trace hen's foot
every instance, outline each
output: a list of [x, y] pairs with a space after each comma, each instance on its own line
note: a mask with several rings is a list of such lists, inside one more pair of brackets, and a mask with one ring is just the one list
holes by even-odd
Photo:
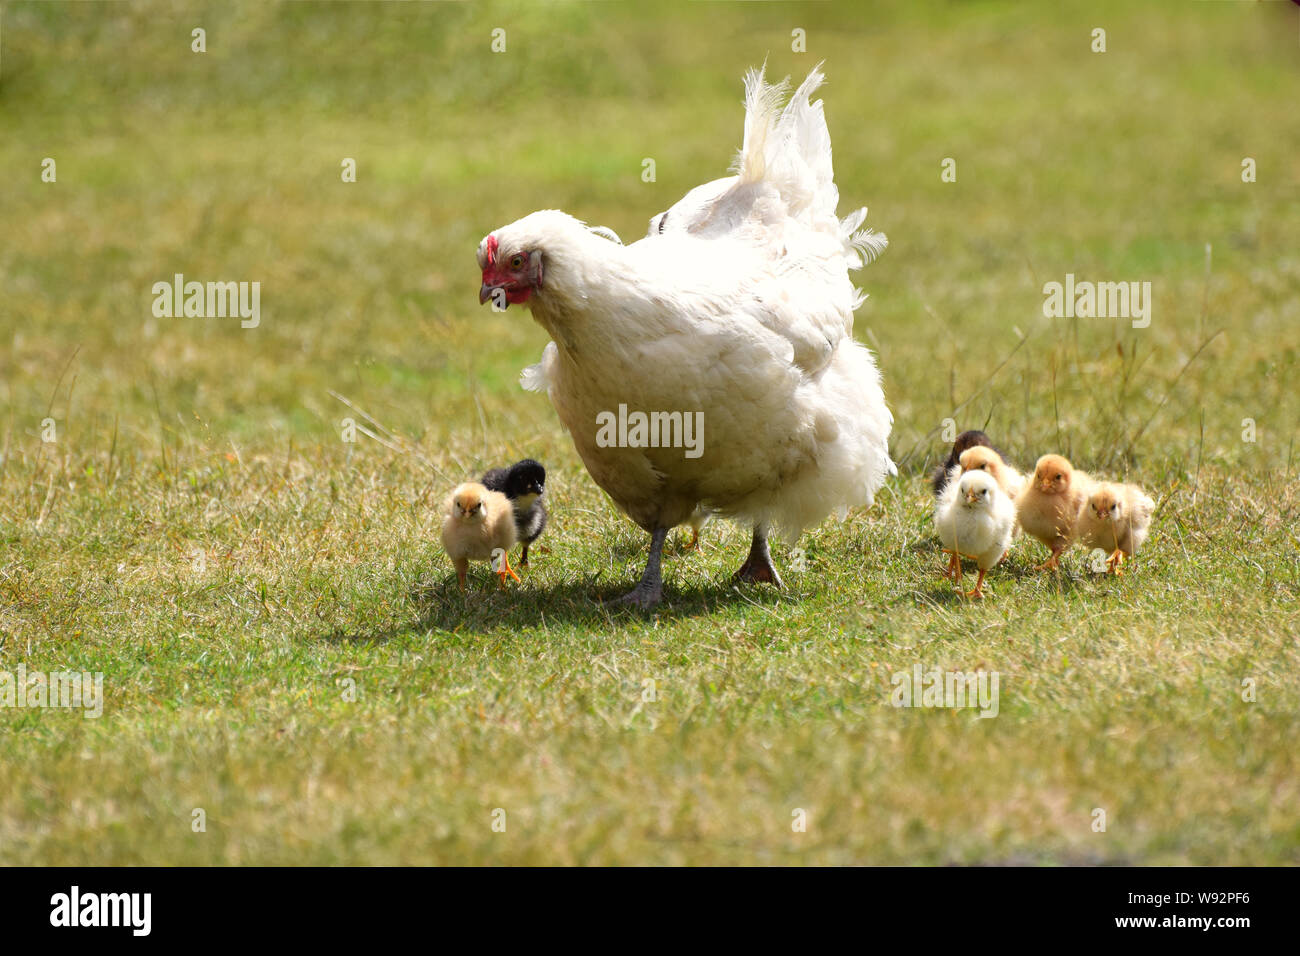
[[772, 562], [765, 532], [756, 527], [753, 537], [750, 552], [744, 564], [732, 577], [733, 583], [749, 582], [754, 583], [770, 583], [782, 589], [784, 585]]
[[643, 610], [651, 609], [662, 600], [661, 558], [664, 543], [668, 532], [668, 528], [656, 528], [652, 533], [649, 557], [641, 581], [632, 591], [618, 598], [605, 602], [605, 606], [633, 606]]
[[642, 610], [647, 610], [657, 605], [662, 599], [662, 582], [656, 582], [653, 586], [643, 581], [635, 588], [626, 594], [605, 602], [605, 606], [614, 607], [632, 606]]

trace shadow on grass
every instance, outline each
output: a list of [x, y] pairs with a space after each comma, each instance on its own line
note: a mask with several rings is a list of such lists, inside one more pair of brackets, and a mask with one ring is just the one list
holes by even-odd
[[[1040, 554], [1024, 550], [1026, 542], [1022, 539], [1013, 543], [1011, 551], [1007, 558], [991, 569], [986, 579], [986, 588], [1000, 578], [1009, 578], [1019, 583], [1042, 582], [1051, 586], [1063, 595], [1071, 595], [1083, 589], [1094, 591], [1101, 576], [1091, 574], [1081, 567], [1072, 567], [1068, 553], [1062, 557], [1061, 569], [1056, 573], [1040, 569], [1038, 565], [1049, 556], [1047, 549], [1039, 549]], [[964, 600], [956, 593], [956, 585], [941, 577], [940, 572], [946, 565], [948, 559], [936, 540], [926, 539], [909, 544], [907, 551], [922, 557], [933, 557], [935, 584], [919, 592], [937, 603], [949, 603]], [[963, 558], [963, 587], [967, 590], [973, 589], [978, 571], [973, 561]]]
[[493, 578], [472, 575], [466, 592], [460, 592], [454, 575], [413, 588], [407, 595], [418, 613], [407, 622], [367, 631], [364, 627], [336, 631], [321, 638], [330, 642], [382, 642], [413, 633], [432, 631], [476, 634], [541, 625], [579, 628], [597, 635], [664, 620], [669, 621], [708, 616], [726, 608], [745, 605], [762, 609], [774, 608], [783, 601], [798, 600], [798, 591], [762, 585], [735, 586], [724, 580], [715, 584], [676, 586], [665, 582], [662, 603], [648, 611], [626, 606], [607, 606], [603, 602], [618, 598], [632, 589], [637, 579], [600, 581], [597, 574], [582, 582], [564, 583], [542, 588], [529, 588], [526, 575], [522, 583], [500, 588]]

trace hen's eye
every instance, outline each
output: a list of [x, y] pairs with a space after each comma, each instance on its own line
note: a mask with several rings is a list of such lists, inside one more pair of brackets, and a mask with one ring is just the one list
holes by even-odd
[[513, 269], [520, 269], [524, 264], [524, 257], [520, 254], [516, 254], [510, 259], [510, 264]]

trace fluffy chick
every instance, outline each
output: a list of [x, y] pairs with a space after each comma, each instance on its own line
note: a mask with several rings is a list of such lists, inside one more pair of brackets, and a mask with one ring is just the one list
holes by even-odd
[[524, 459], [507, 468], [492, 469], [483, 476], [481, 484], [490, 490], [502, 493], [508, 498], [513, 509], [517, 538], [523, 545], [519, 564], [521, 568], [528, 566], [528, 550], [541, 534], [547, 524], [548, 513], [542, 498], [544, 493], [546, 476], [544, 467], [533, 459]]
[[937, 467], [931, 476], [934, 495], [939, 498], [951, 480], [952, 481], [960, 474], [959, 463], [961, 454], [970, 448], [979, 446], [992, 447], [989, 437], [981, 430], [968, 430], [958, 435], [946, 460]]
[[1017, 514], [1020, 526], [1026, 532], [1039, 540], [1051, 550], [1051, 556], [1036, 569], [1058, 570], [1060, 556], [1073, 540], [1077, 515], [1095, 484], [1087, 473], [1075, 469], [1067, 459], [1060, 455], [1048, 454], [1038, 460], [1032, 480], [1026, 484], [1016, 500]]
[[979, 571], [975, 590], [965, 593], [969, 597], [982, 598], [982, 587], [987, 571], [1000, 562], [1008, 549], [1016, 519], [1015, 506], [990, 475], [976, 470], [965, 473], [955, 482], [950, 483], [936, 504], [935, 525], [945, 549], [951, 555], [946, 576], [952, 577], [961, 589], [961, 558], [965, 556], [976, 560]]
[[465, 483], [456, 487], [446, 502], [441, 537], [442, 543], [456, 570], [460, 589], [464, 592], [469, 560], [492, 560], [498, 548], [501, 555], [500, 566], [495, 569], [503, 586], [507, 575], [520, 580], [508, 563], [508, 552], [516, 542], [516, 529], [513, 510], [506, 496], [476, 483]]
[[1139, 487], [1131, 484], [1101, 483], [1095, 487], [1078, 514], [1076, 526], [1078, 539], [1087, 547], [1102, 549], [1110, 553], [1107, 564], [1109, 570], [1117, 575], [1122, 574], [1122, 566], [1126, 556], [1131, 558], [1147, 537], [1156, 503]]
[[1017, 499], [1026, 482], [1024, 476], [1005, 461], [999, 453], [990, 447], [982, 446], [973, 446], [962, 453], [958, 459], [962, 472], [983, 471], [992, 476], [1002, 492], [1013, 501]]

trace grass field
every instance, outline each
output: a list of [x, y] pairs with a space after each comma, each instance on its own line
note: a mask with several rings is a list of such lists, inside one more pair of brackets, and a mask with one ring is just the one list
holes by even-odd
[[[3, 3], [0, 21], [0, 670], [103, 672], [104, 714], [0, 706], [0, 864], [663, 863], [1300, 863], [1300, 493], [1300, 360], [1300, 13], [1289, 3], [1104, 3], [690, 4]], [[548, 402], [516, 384], [547, 339], [525, 310], [478, 308], [474, 249], [483, 234], [534, 209], [558, 207], [631, 238], [690, 187], [723, 174], [740, 139], [742, 73], [765, 59], [778, 77], [827, 62], [826, 100], [843, 210], [866, 203], [892, 247], [859, 278], [870, 293], [855, 333], [877, 351], [896, 425], [891, 447], [901, 468], [872, 509], [806, 533], [807, 571], [786, 571], [787, 590], [730, 587], [748, 536], [715, 522], [699, 556], [674, 545], [657, 614], [603, 609], [639, 576], [647, 538], [592, 485]], [[961, 601], [941, 579], [925, 481], [947, 420], [988, 430], [1022, 467], [1055, 450], [1089, 470], [1142, 483], [1160, 504], [1152, 536], [1131, 574], [1106, 579], [1076, 549], [1058, 579], [1030, 570], [1045, 553], [1022, 540], [978, 604]], [[527, 454], [549, 466], [550, 552], [506, 592], [480, 567], [465, 599], [437, 542], [438, 507], [451, 484]], [[173, 277], [261, 281], [262, 322], [153, 317], [151, 285]], [[891, 677], [915, 666], [1000, 673], [1000, 713], [890, 707]], [[1152, 282], [1153, 321], [1044, 318], [1042, 287], [1065, 277]], [[340, 439], [344, 417], [364, 427], [355, 444]], [[807, 30], [807, 53], [790, 52], [793, 28]], [[340, 181], [343, 158], [357, 160], [357, 183]], [[490, 51], [494, 27], [507, 29], [507, 52]], [[943, 158], [957, 160], [957, 182], [940, 181]], [[202, 26], [208, 52], [191, 52], [191, 29]]]

